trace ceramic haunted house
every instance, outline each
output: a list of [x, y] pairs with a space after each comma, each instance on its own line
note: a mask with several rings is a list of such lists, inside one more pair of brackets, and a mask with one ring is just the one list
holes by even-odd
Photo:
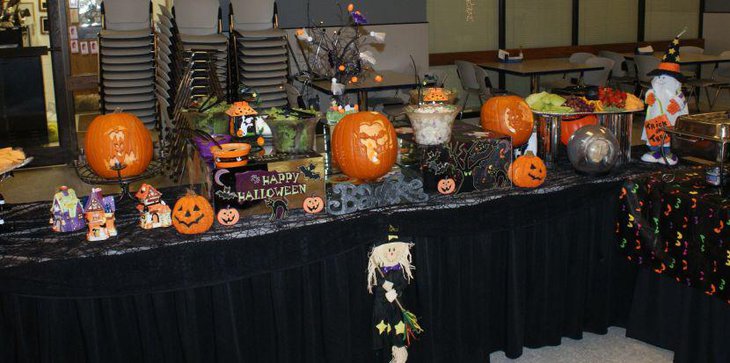
[[101, 241], [117, 235], [114, 213], [115, 211], [115, 204], [112, 196], [104, 197], [100, 188], [93, 188], [89, 196], [85, 206], [85, 215], [88, 226], [87, 241]]
[[144, 229], [150, 229], [163, 227], [168, 227], [172, 224], [171, 217], [171, 209], [161, 198], [162, 194], [155, 188], [150, 185], [145, 183], [140, 187], [135, 196], [138, 199], [139, 203], [136, 207], [140, 213], [140, 227]]
[[51, 215], [50, 223], [54, 232], [71, 232], [76, 231], [85, 227], [84, 214], [83, 208], [80, 200], [78, 199], [74, 190], [65, 186], [61, 186], [55, 194], [50, 211]]

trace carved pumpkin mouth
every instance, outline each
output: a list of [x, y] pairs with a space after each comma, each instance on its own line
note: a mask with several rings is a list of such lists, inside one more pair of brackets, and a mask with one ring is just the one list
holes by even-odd
[[176, 221], [183, 225], [184, 225], [189, 228], [194, 225], [199, 223], [203, 217], [203, 216], [201, 213], [195, 220], [187, 222], [182, 220], [176, 216], [174, 217]]
[[231, 216], [232, 217], [227, 217], [221, 216], [221, 221], [227, 223], [232, 223], [235, 219], [235, 217]]
[[526, 174], [533, 180], [537, 181], [541, 181], [543, 178], [540, 176], [536, 176], [530, 173]]

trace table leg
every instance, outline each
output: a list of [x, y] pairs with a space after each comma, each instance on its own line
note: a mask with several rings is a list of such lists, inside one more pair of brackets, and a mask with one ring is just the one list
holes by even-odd
[[535, 93], [539, 92], [540, 76], [541, 75], [534, 74], [530, 76], [531, 86], [530, 85], [531, 93]]
[[[695, 89], [696, 108], [698, 113], [701, 112], [700, 107], [701, 91], [701, 87], [697, 86]], [[698, 80], [702, 80], [702, 64], [697, 65], [696, 75]]]
[[368, 92], [366, 91], [361, 90], [357, 92], [358, 103], [360, 111], [367, 111], [368, 109]]

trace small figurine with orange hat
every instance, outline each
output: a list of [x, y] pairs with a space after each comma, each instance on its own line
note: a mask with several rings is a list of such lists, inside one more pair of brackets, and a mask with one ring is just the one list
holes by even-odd
[[679, 40], [683, 30], [671, 43], [658, 68], [647, 74], [654, 77], [651, 82], [652, 88], [647, 91], [645, 99], [647, 107], [642, 140], [646, 141], [650, 151], [644, 154], [640, 159], [645, 162], [676, 165], [679, 159], [669, 151], [670, 138], [661, 128], [667, 126], [674, 126], [680, 116], [688, 114], [687, 102], [682, 92], [682, 84], [684, 77], [680, 71], [679, 61], [680, 59]]
[[229, 109], [225, 112], [229, 117], [229, 131], [231, 135], [240, 138], [249, 137], [253, 137], [265, 134], [268, 132], [270, 135], [270, 130], [261, 116], [258, 116], [258, 112], [250, 106], [248, 102], [244, 101], [237, 102], [234, 102]]

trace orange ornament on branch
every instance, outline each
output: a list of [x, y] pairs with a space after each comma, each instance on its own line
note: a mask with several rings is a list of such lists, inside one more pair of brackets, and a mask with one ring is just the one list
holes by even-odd
[[109, 114], [97, 116], [92, 122], [87, 131], [85, 139], [85, 149], [87, 162], [91, 168], [97, 175], [108, 179], [117, 178], [117, 171], [112, 169], [117, 164], [125, 166], [120, 173], [123, 178], [139, 175], [146, 170], [152, 158], [153, 148], [151, 135], [142, 122], [133, 114], [116, 112]]
[[514, 147], [520, 146], [526, 143], [529, 139], [533, 130], [533, 114], [529, 106], [520, 96], [498, 96], [490, 98], [481, 108], [481, 124], [484, 129], [498, 132], [512, 137], [512, 142]]

